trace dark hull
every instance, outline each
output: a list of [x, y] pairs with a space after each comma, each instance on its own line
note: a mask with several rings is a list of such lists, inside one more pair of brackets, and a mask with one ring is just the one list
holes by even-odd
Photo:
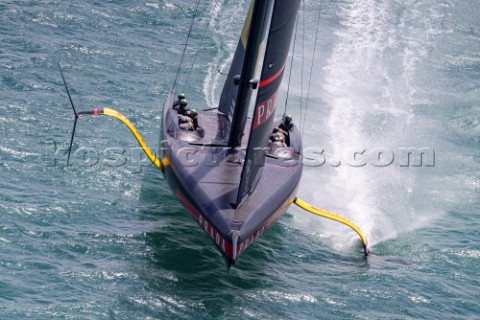
[[[172, 109], [173, 98], [171, 93], [164, 104], [161, 149], [161, 154], [164, 165], [164, 175], [170, 187], [178, 199], [219, 249], [226, 261], [228, 268], [232, 265], [243, 251], [285, 213], [289, 205], [293, 201], [302, 171], [301, 141], [299, 132], [295, 127], [290, 136], [290, 147], [283, 150], [277, 149], [274, 153], [268, 148], [263, 169], [254, 191], [241, 205], [235, 208], [234, 204], [237, 196], [243, 164], [228, 161], [228, 149], [222, 146], [224, 141], [221, 125], [216, 113], [199, 113], [199, 124], [202, 129], [195, 131], [184, 131], [177, 126], [177, 112]], [[248, 137], [244, 137], [243, 141], [248, 141]], [[248, 126], [244, 132], [249, 132]]]

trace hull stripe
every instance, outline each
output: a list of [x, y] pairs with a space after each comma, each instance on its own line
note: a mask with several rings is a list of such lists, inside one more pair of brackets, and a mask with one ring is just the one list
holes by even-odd
[[292, 199], [285, 202], [277, 211], [277, 212], [268, 219], [265, 224], [255, 231], [247, 238], [241, 242], [233, 244], [222, 236], [199, 212], [177, 188], [175, 193], [178, 199], [197, 222], [204, 231], [213, 241], [225, 256], [234, 261], [235, 261], [240, 254], [247, 249], [247, 247], [257, 239], [279, 219], [285, 212], [292, 201]]

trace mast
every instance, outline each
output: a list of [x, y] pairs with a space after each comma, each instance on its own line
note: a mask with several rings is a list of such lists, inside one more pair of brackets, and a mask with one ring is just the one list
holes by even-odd
[[[238, 150], [241, 145], [247, 119], [251, 95], [257, 89], [255, 108], [247, 149], [235, 206], [237, 207], [251, 194], [260, 178], [265, 159], [264, 147], [266, 146], [272, 125], [276, 107], [276, 100], [286, 63], [294, 30], [300, 0], [252, 0], [240, 39], [223, 89], [217, 114], [219, 127], [217, 134], [217, 140], [219, 144], [228, 142], [230, 157], [229, 161], [238, 162]], [[260, 79], [255, 79], [257, 66], [261, 66]]]
[[260, 178], [265, 161], [265, 148], [272, 129], [272, 125], [276, 108], [276, 102], [286, 63], [295, 26], [300, 0], [275, 0], [271, 20], [268, 26], [267, 44], [266, 46], [256, 100], [254, 114], [250, 131], [249, 139], [236, 202], [237, 207], [251, 194]]
[[[234, 77], [234, 85], [238, 85], [238, 91], [236, 96], [232, 120], [232, 124], [228, 141], [229, 153], [236, 153], [238, 147], [241, 146], [242, 139], [248, 114], [248, 108], [252, 89], [257, 89], [257, 83], [253, 78], [255, 74], [255, 70], [257, 63], [257, 58], [259, 54], [261, 41], [265, 35], [265, 26], [266, 18], [269, 7], [275, 0], [252, 0], [253, 6], [253, 10], [251, 10], [250, 24], [242, 70], [241, 74]], [[247, 19], [247, 25], [249, 16]]]

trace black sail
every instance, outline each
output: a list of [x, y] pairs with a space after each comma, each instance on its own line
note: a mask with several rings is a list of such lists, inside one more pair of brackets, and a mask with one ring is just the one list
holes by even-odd
[[265, 35], [265, 15], [268, 7], [271, 7], [272, 0], [252, 0], [248, 14], [244, 24], [243, 30], [239, 40], [232, 64], [220, 98], [219, 111], [217, 115], [218, 127], [216, 141], [217, 144], [226, 144], [233, 150], [240, 146], [243, 135], [247, 117], [249, 103], [252, 92], [250, 89], [249, 82], [253, 77], [257, 63], [257, 57], [260, 52], [260, 44]]
[[254, 5], [254, 1], [252, 1], [250, 5], [249, 11], [243, 27], [242, 33], [238, 42], [232, 63], [220, 98], [218, 111], [225, 116], [231, 121], [235, 107], [235, 103], [238, 91], [238, 86], [234, 84], [234, 76], [241, 75], [245, 56], [249, 30], [250, 30], [251, 19]]
[[250, 20], [250, 24], [245, 55], [242, 70], [240, 75], [235, 76], [236, 80], [233, 85], [238, 85], [238, 90], [234, 108], [231, 127], [228, 141], [229, 153], [236, 156], [232, 160], [237, 162], [237, 148], [241, 146], [248, 114], [249, 106], [255, 88], [254, 79], [258, 67], [263, 61], [259, 57], [263, 56], [265, 46], [263, 44], [266, 37], [273, 7], [274, 0], [258, 0], [253, 2], [253, 7]]
[[264, 162], [265, 156], [264, 149], [269, 137], [276, 109], [277, 98], [283, 75], [295, 26], [300, 0], [276, 0], [274, 3], [270, 26], [267, 41], [258, 90], [247, 150], [240, 184], [236, 204], [240, 205], [253, 190], [258, 182]]

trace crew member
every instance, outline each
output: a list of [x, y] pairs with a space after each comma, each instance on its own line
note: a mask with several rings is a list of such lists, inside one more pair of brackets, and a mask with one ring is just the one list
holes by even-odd
[[287, 132], [289, 132], [292, 128], [293, 130], [293, 122], [292, 124], [293, 116], [290, 114], [284, 114], [282, 120], [281, 125], [280, 123], [279, 128]]
[[286, 140], [281, 136], [275, 136], [273, 141], [269, 143], [269, 147], [274, 148], [283, 148], [287, 147], [287, 146], [284, 141]]
[[281, 137], [285, 140], [286, 139], [286, 135], [288, 135], [288, 133], [281, 129], [276, 127], [272, 131], [272, 133], [269, 138], [272, 141], [274, 141], [275, 137]]
[[186, 115], [188, 115], [191, 119], [193, 123], [194, 129], [195, 131], [198, 127], [198, 113], [196, 109], [194, 108], [193, 108], [188, 111], [187, 111]]
[[[188, 115], [184, 115], [180, 114], [178, 116], [179, 126], [181, 129], [189, 131], [193, 131], [195, 130], [194, 126], [193, 121]], [[188, 113], [188, 110], [187, 111]]]
[[281, 129], [286, 133], [285, 137], [285, 141], [288, 146], [290, 146], [290, 137], [289, 132], [294, 129], [293, 128], [294, 126], [292, 122], [293, 118], [294, 117], [290, 114], [284, 114], [282, 120], [282, 121], [279, 126], [280, 130]]
[[185, 115], [185, 114], [188, 109], [187, 110], [188, 100], [186, 99], [182, 99], [179, 101], [178, 114], [181, 115]]
[[186, 97], [184, 93], [180, 93], [178, 96], [178, 100], [175, 101], [173, 105], [173, 109], [177, 110], [178, 109], [180, 105], [180, 101], [183, 99], [186, 99]]

